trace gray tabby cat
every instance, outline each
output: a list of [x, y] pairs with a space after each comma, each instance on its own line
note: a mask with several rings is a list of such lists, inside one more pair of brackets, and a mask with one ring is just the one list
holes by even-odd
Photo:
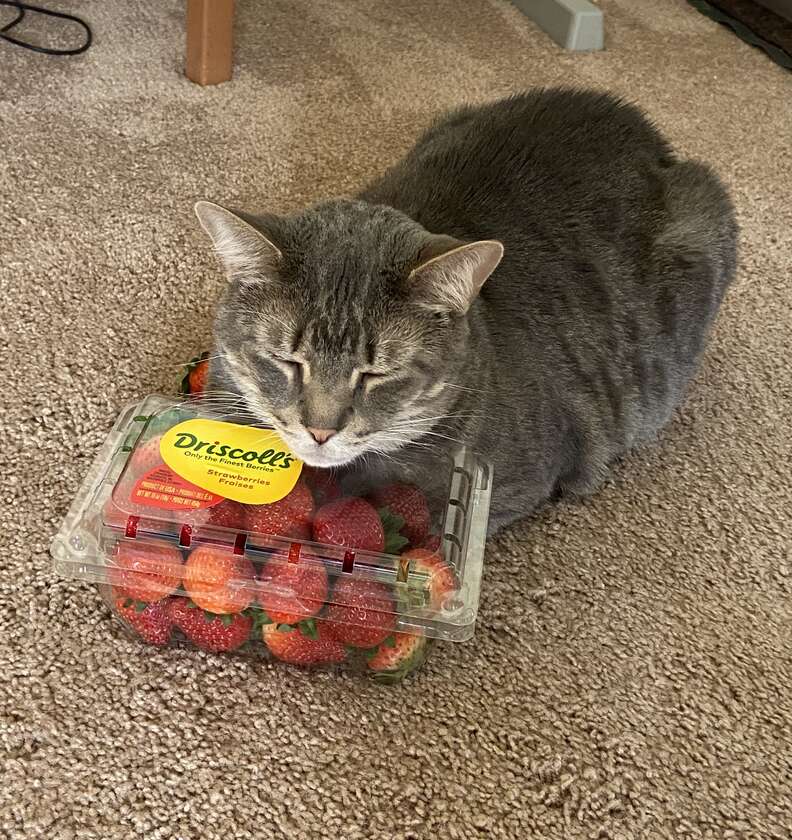
[[681, 160], [637, 108], [596, 92], [541, 89], [484, 106], [462, 108], [431, 127], [404, 159], [354, 199], [330, 200], [290, 217], [248, 216], [202, 202], [195, 208], [231, 279], [216, 319], [216, 356], [211, 365], [210, 388], [233, 394], [254, 416], [270, 420], [305, 463], [335, 467], [361, 459], [420, 463], [427, 445], [462, 440], [495, 462], [492, 531], [524, 515], [558, 492], [586, 494], [598, 487], [614, 459], [658, 433], [682, 398], [735, 267], [737, 230], [730, 198], [716, 176], [703, 164]]

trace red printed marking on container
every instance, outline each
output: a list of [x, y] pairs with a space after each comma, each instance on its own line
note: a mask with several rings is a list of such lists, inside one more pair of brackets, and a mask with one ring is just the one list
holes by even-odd
[[225, 498], [201, 488], [176, 474], [166, 465], [162, 464], [149, 471], [136, 483], [131, 495], [131, 500], [136, 503], [150, 507], [169, 510], [191, 511], [211, 507]]

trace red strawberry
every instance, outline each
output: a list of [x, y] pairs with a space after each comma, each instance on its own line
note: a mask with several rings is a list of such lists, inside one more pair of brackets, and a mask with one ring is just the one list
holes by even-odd
[[423, 635], [397, 632], [387, 637], [375, 650], [368, 660], [368, 667], [389, 681], [395, 681], [402, 678], [412, 671], [418, 668], [424, 661], [427, 645], [426, 639]]
[[161, 455], [160, 448], [162, 435], [156, 435], [143, 442], [138, 442], [129, 459], [124, 472], [124, 479], [130, 480], [131, 485], [136, 484], [143, 476], [156, 467], [164, 464], [164, 460]]
[[155, 435], [144, 441], [138, 441], [130, 457], [127, 470], [128, 472], [130, 466], [135, 473], [137, 478], [139, 478], [151, 469], [160, 464], [164, 463], [160, 450], [162, 435]]
[[346, 657], [347, 653], [344, 645], [326, 635], [324, 628], [313, 623], [305, 622], [307, 626], [306, 633], [299, 627], [291, 628], [273, 623], [264, 625], [262, 631], [263, 640], [270, 652], [281, 660], [291, 664], [306, 666], [327, 663], [341, 663]]
[[212, 507], [200, 509], [184, 514], [183, 520], [193, 526], [193, 528], [198, 528], [203, 525], [230, 529], [239, 531], [244, 530], [246, 523], [246, 516], [244, 506], [233, 500], [225, 499]]
[[149, 644], [163, 646], [169, 642], [171, 637], [172, 620], [170, 614], [170, 599], [162, 600], [152, 604], [136, 601], [116, 591], [114, 593], [115, 608], [124, 621], [133, 628], [140, 637]]
[[360, 498], [350, 497], [331, 502], [319, 509], [313, 522], [313, 537], [316, 542], [375, 552], [383, 551], [385, 544], [385, 534], [380, 516], [370, 503]]
[[236, 554], [230, 549], [217, 546], [205, 545], [192, 550], [184, 567], [184, 588], [194, 603], [202, 609], [212, 613], [221, 614], [240, 613], [253, 601], [255, 572], [251, 561], [245, 556]]
[[[138, 511], [141, 506], [135, 505], [133, 509], [137, 512], [130, 513], [117, 506], [112, 497], [107, 500], [102, 510], [102, 519], [103, 523], [120, 531], [126, 531], [128, 527], [134, 527], [135, 531], [145, 531], [164, 535], [173, 532], [174, 528], [171, 520], [169, 511], [161, 510], [162, 518], [151, 515], [142, 517]], [[147, 508], [151, 514], [152, 508]], [[126, 503], [125, 508], [131, 507]]]
[[119, 542], [116, 547], [108, 570], [110, 581], [117, 589], [119, 594], [137, 601], [156, 602], [171, 594], [181, 584], [183, 568], [183, 557], [178, 548], [164, 541], [156, 540], [131, 540]]
[[208, 359], [204, 358], [197, 362], [189, 371], [187, 379], [188, 391], [190, 395], [200, 395], [205, 391], [208, 377], [209, 364]]
[[399, 532], [414, 546], [418, 546], [425, 540], [429, 533], [431, 517], [426, 499], [422, 491], [413, 485], [394, 483], [379, 489], [372, 494], [371, 499], [375, 507], [379, 510], [386, 508], [394, 515], [402, 518], [404, 523]]
[[187, 599], [182, 597], [173, 600], [169, 609], [174, 624], [198, 647], [213, 652], [227, 652], [240, 647], [250, 636], [254, 621], [249, 615], [240, 613], [219, 615], [206, 612]]
[[314, 501], [310, 490], [304, 481], [299, 479], [292, 491], [285, 498], [273, 503], [246, 507], [246, 520], [248, 530], [254, 533], [285, 536], [300, 539], [306, 534], [314, 512]]
[[285, 556], [277, 556], [269, 561], [262, 567], [259, 579], [258, 602], [273, 622], [284, 624], [295, 624], [318, 613], [327, 598], [328, 590], [328, 580], [326, 571], [321, 562], [309, 556], [303, 555], [298, 562], [289, 562]]
[[311, 523], [305, 522], [294, 526], [290, 535], [289, 535], [292, 539], [310, 542], [313, 540], [312, 528]]
[[430, 534], [423, 543], [420, 547], [433, 552], [439, 552], [441, 544], [441, 539], [439, 535], [434, 534]]
[[456, 589], [458, 585], [453, 568], [443, 560], [440, 553], [423, 548], [416, 548], [403, 553], [402, 558], [409, 558], [411, 571], [427, 574], [430, 578], [428, 588], [431, 605], [433, 609], [440, 609], [447, 596]]
[[172, 520], [172, 512], [153, 507], [140, 501], [133, 500], [133, 493], [138, 482], [149, 472], [159, 466], [164, 466], [164, 462], [160, 454], [160, 446], [161, 436], [155, 436], [142, 443], [137, 444], [104, 510], [104, 519], [107, 524], [121, 528], [125, 528], [130, 515], [144, 518], [146, 522], [145, 530], [161, 530], [164, 526], [162, 520], [168, 521]]
[[343, 576], [336, 583], [331, 601], [325, 615], [328, 632], [337, 640], [354, 647], [371, 648], [381, 643], [394, 629], [396, 620], [394, 599], [389, 588], [382, 583], [347, 576]]
[[322, 469], [304, 465], [300, 476], [306, 481], [312, 492], [317, 505], [320, 506], [337, 499], [342, 495], [342, 491], [339, 482], [330, 470]]

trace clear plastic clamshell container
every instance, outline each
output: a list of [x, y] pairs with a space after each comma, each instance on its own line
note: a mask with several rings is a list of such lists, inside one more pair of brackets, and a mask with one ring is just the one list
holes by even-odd
[[216, 652], [238, 650], [270, 656], [296, 666], [355, 668], [385, 682], [399, 680], [422, 664], [432, 640], [462, 642], [474, 636], [492, 480], [491, 468], [466, 449], [435, 453], [426, 474], [432, 476], [432, 491], [392, 476], [375, 478], [359, 472], [320, 470], [301, 464], [272, 429], [232, 424], [196, 402], [154, 395], [123, 411], [97, 456], [51, 547], [56, 569], [62, 576], [96, 582], [109, 606], [129, 631], [152, 645], [182, 644]]

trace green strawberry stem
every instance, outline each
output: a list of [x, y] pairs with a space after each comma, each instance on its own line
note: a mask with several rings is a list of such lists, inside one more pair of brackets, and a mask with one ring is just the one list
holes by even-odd
[[252, 616], [253, 622], [251, 630], [251, 634], [254, 636], [259, 636], [263, 627], [272, 624], [273, 621], [265, 611], [261, 609], [250, 609], [244, 611], [244, 613]]
[[378, 510], [385, 534], [385, 545], [384, 549], [385, 553], [394, 555], [399, 553], [401, 549], [408, 544], [408, 540], [399, 533], [404, 526], [405, 522], [403, 518], [391, 512], [390, 508], [384, 507]]
[[[219, 614], [206, 610], [202, 610], [204, 617], [204, 619], [208, 624], [219, 618], [225, 627], [227, 627], [233, 622], [234, 616], [229, 614]], [[199, 609], [197, 605], [192, 602], [188, 602], [187, 607], [191, 609]]]
[[301, 633], [308, 638], [315, 641], [319, 639], [319, 635], [315, 620], [313, 619], [308, 619], [299, 622], [297, 626]]

